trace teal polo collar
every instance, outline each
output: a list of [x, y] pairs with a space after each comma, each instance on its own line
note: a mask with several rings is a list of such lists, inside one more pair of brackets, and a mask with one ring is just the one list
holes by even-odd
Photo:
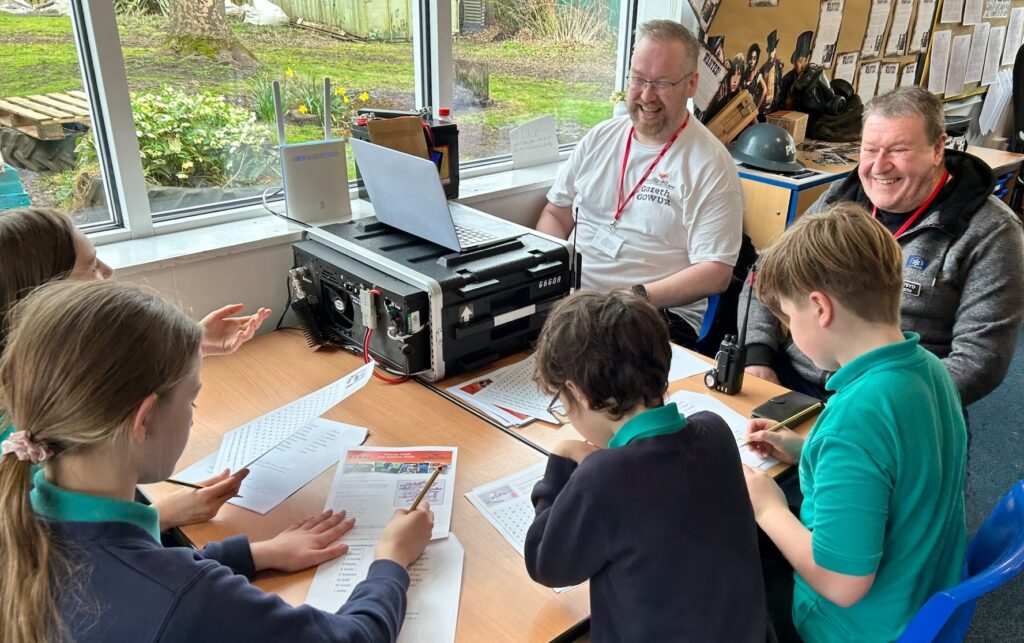
[[843, 366], [828, 379], [825, 386], [828, 391], [838, 391], [848, 385], [868, 371], [888, 362], [900, 362], [913, 357], [917, 351], [920, 337], [916, 332], [903, 331], [904, 341], [895, 343], [873, 350], [858, 357]]
[[45, 477], [44, 472], [41, 468], [33, 477], [33, 488], [30, 494], [30, 501], [35, 512], [47, 520], [65, 522], [124, 522], [134, 525], [147, 532], [156, 542], [160, 543], [159, 524], [159, 514], [155, 508], [134, 502], [106, 497], [89, 495], [65, 490], [51, 483]]
[[675, 403], [670, 403], [665, 405], [647, 410], [637, 415], [626, 422], [612, 438], [609, 442], [608, 447], [615, 448], [627, 445], [636, 440], [679, 432], [687, 423], [686, 418], [679, 413]]

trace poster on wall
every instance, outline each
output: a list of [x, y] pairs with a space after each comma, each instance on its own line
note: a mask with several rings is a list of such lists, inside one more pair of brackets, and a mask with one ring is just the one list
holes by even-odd
[[721, 0], [689, 0], [690, 5], [699, 22], [702, 31], [707, 31], [714, 19], [720, 7]]
[[918, 64], [916, 61], [904, 65], [901, 74], [899, 85], [901, 87], [912, 87], [916, 85], [916, 80]]
[[935, 95], [943, 94], [945, 90], [945, 81], [947, 75], [952, 34], [951, 30], [943, 30], [934, 32], [930, 57], [930, 66], [928, 72], [928, 90]]
[[891, 62], [883, 62], [880, 67], [876, 95], [881, 95], [886, 94], [895, 89], [897, 84], [899, 72], [899, 63]]
[[987, 19], [992, 18], [1005, 18], [1009, 16], [1010, 0], [987, 0], [987, 2], [983, 17]]
[[1013, 65], [1017, 51], [1024, 39], [1024, 7], [1018, 7], [1011, 10], [1007, 29], [1002, 58], [1002, 65]]
[[861, 65], [857, 88], [857, 94], [865, 105], [875, 96], [877, 86], [880, 62], [874, 62]]
[[962, 19], [964, 0], [944, 0], [941, 11], [939, 22], [943, 24], [960, 24]]
[[999, 64], [1006, 33], [1006, 25], [1002, 25], [990, 28], [989, 41], [986, 50], [986, 54], [981, 84], [985, 86], [989, 85], [995, 82], [999, 71]]
[[877, 56], [881, 51], [886, 28], [893, 0], [872, 0], [867, 28], [861, 52], [862, 57], [867, 58]]
[[823, 0], [820, 5], [818, 28], [810, 63], [831, 69], [835, 56], [835, 50], [841, 26], [844, 9], [844, 0]]
[[936, 7], [936, 0], [919, 0], [918, 8], [914, 28], [910, 42], [909, 53], [922, 53], [927, 49], [930, 38], [932, 23]]
[[911, 17], [914, 9], [915, 0], [896, 0], [896, 4], [892, 22], [886, 42], [885, 56], [898, 55], [904, 55], [906, 51], [908, 42]]
[[708, 119], [709, 109], [714, 103], [727, 76], [727, 70], [724, 62], [720, 60], [706, 47], [702, 45], [698, 62], [698, 85], [697, 92], [694, 98], [695, 115], [704, 123]]
[[963, 89], [972, 37], [970, 34], [964, 34], [953, 37], [950, 56], [944, 90], [945, 96], [949, 98], [963, 94]]
[[985, 54], [991, 26], [989, 22], [983, 22], [975, 25], [967, 67], [964, 82], [969, 83], [980, 82], [983, 70]]
[[857, 65], [859, 58], [859, 52], [840, 53], [837, 59], [836, 68], [832, 80], [841, 79], [849, 82], [851, 86], [855, 85]]
[[984, 0], [966, 0], [961, 24], [965, 26], [979, 24], [982, 19], [984, 3]]

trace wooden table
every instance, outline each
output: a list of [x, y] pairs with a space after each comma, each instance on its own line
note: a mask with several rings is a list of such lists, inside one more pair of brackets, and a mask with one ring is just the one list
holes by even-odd
[[[741, 414], [748, 417], [753, 408], [765, 402], [770, 398], [785, 393], [787, 389], [762, 379], [749, 375], [745, 375], [742, 389], [738, 395], [729, 396], [708, 389], [703, 383], [703, 373], [669, 383], [668, 395], [682, 390], [710, 394]], [[492, 422], [492, 425], [528, 444], [547, 453], [559, 441], [573, 439], [578, 440], [583, 439], [571, 425], [554, 425], [540, 421], [536, 421], [519, 428], [504, 428]], [[438, 393], [462, 406], [462, 402], [446, 393], [447, 388], [482, 375], [487, 372], [523, 359], [526, 354], [520, 354], [503, 360], [474, 372], [454, 376], [430, 386]], [[789, 469], [788, 465], [779, 464], [769, 470], [770, 475], [777, 476]], [[797, 432], [805, 435], [812, 425], [812, 421], [806, 421], [797, 428]], [[702, 355], [695, 355], [707, 363], [710, 369], [714, 361]]]
[[[415, 381], [393, 386], [373, 379], [360, 391], [324, 415], [328, 418], [369, 428], [368, 446], [454, 445], [460, 450], [451, 528], [466, 549], [457, 631], [458, 641], [549, 641], [589, 617], [588, 588], [583, 586], [559, 594], [530, 580], [522, 558], [462, 495], [471, 489], [544, 460], [543, 454], [497, 430]], [[329, 383], [357, 368], [362, 360], [342, 351], [311, 352], [299, 332], [281, 331], [256, 338], [234, 355], [206, 360], [202, 372], [203, 388], [198, 399], [192, 435], [177, 469], [186, 467], [218, 448], [223, 433]], [[264, 516], [226, 504], [211, 522], [186, 527], [181, 531], [198, 546], [239, 533], [248, 533], [253, 540], [268, 539], [290, 524], [322, 510], [335, 471], [333, 467]], [[294, 605], [303, 602], [316, 569], [293, 574], [261, 573], [254, 583], [266, 591], [275, 592]], [[147, 487], [145, 492], [156, 498], [178, 488], [161, 482]]]

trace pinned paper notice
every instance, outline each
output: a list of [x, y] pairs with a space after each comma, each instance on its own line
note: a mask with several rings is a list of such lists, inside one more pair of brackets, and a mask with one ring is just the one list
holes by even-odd
[[510, 139], [513, 168], [518, 169], [558, 161], [559, 153], [556, 126], [553, 116], [547, 115], [535, 119], [511, 130], [509, 134]]

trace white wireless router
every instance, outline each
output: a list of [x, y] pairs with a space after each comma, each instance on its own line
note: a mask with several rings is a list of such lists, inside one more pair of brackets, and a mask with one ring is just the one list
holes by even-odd
[[324, 77], [324, 140], [292, 144], [286, 143], [280, 86], [278, 80], [273, 83], [274, 100], [280, 147], [279, 145], [287, 217], [308, 224], [346, 221], [351, 219], [351, 205], [349, 196], [345, 139], [331, 137], [331, 86], [329, 78]]

